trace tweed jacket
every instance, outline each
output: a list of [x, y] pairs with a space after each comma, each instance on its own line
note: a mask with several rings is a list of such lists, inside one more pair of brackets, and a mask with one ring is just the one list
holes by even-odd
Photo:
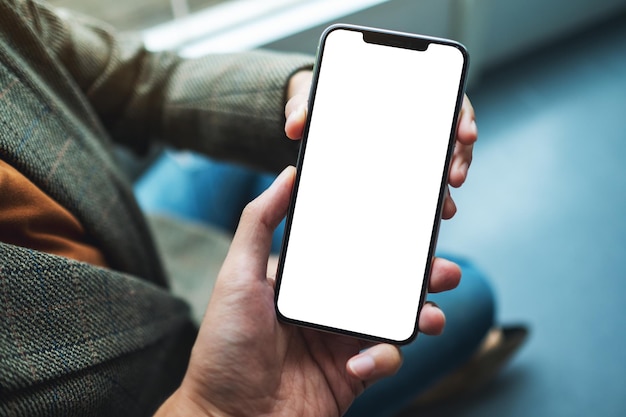
[[115, 34], [112, 30], [87, 18], [62, 13], [32, 1], [0, 0], [0, 158], [11, 164], [79, 219], [94, 244], [102, 250], [110, 266], [109, 270], [0, 242], [0, 416], [150, 415], [182, 379], [195, 334], [186, 304], [168, 293], [166, 279], [143, 215], [137, 206], [128, 183], [115, 164], [111, 150], [114, 142], [141, 152], [154, 140], [276, 170], [295, 160], [296, 147], [283, 136], [285, 83], [293, 72], [311, 64], [311, 57], [260, 52], [205, 57], [197, 60], [183, 60], [173, 53], [149, 53], [135, 36]]

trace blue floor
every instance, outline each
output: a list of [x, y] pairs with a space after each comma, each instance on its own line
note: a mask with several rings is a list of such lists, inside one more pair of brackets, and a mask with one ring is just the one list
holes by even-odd
[[442, 226], [440, 248], [469, 256], [492, 277], [499, 300], [499, 317], [502, 322], [528, 322], [532, 332], [527, 345], [495, 382], [473, 398], [427, 413], [431, 416], [626, 416], [626, 238], [626, 16], [621, 16], [590, 31], [530, 55], [489, 73], [471, 94], [477, 112], [480, 136], [468, 184], [453, 194], [460, 210], [456, 218]]

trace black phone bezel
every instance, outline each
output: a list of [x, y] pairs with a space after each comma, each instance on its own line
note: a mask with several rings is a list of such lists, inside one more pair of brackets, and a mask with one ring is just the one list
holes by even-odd
[[[467, 50], [461, 43], [448, 39], [387, 30], [363, 26], [339, 23], [330, 26], [324, 30], [320, 39], [313, 71], [313, 76], [308, 105], [308, 115], [304, 129], [297, 161], [295, 182], [289, 205], [276, 275], [274, 304], [277, 317], [280, 322], [332, 333], [349, 336], [373, 342], [400, 345], [404, 345], [413, 341], [419, 332], [418, 325], [419, 316], [425, 302], [434, 254], [439, 231], [445, 193], [445, 189], [448, 179], [449, 168], [454, 148], [455, 134], [457, 127], [460, 110], [462, 106], [469, 67], [469, 55]], [[431, 236], [422, 287], [414, 329], [411, 335], [405, 340], [394, 340], [313, 323], [301, 321], [284, 316], [278, 308], [278, 300], [282, 278], [285, 257], [288, 245], [290, 229], [299, 187], [301, 169], [304, 163], [311, 117], [313, 113], [318, 80], [323, 62], [323, 56], [326, 39], [334, 30], [348, 30], [362, 33], [364, 42], [420, 51], [426, 51], [429, 45], [434, 43], [453, 47], [458, 49], [463, 55], [463, 64], [457, 97], [440, 187], [435, 218], [433, 222], [433, 230]]]

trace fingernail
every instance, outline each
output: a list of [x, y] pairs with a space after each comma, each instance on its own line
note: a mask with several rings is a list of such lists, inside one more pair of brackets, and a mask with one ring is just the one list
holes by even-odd
[[360, 355], [350, 360], [349, 365], [348, 365], [353, 373], [361, 379], [366, 379], [373, 373], [375, 368], [375, 364], [374, 360], [371, 356], [364, 354], [365, 355]]

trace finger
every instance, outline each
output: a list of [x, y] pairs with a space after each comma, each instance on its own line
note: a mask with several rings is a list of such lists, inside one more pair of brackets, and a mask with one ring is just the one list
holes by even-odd
[[475, 111], [467, 95], [465, 95], [463, 101], [461, 110], [459, 116], [459, 121], [456, 134], [457, 141], [465, 145], [471, 145], [476, 142], [478, 135], [477, 126], [475, 120]]
[[313, 76], [313, 72], [309, 69], [305, 69], [299, 71], [292, 75], [288, 83], [286, 99], [289, 100], [297, 94], [308, 94], [312, 81]]
[[278, 176], [271, 186], [258, 197], [247, 205], [243, 211], [240, 221], [224, 264], [223, 269], [234, 268], [238, 270], [245, 269], [250, 271], [249, 276], [267, 278], [267, 270], [273, 232], [285, 215], [287, 210], [295, 177], [295, 168], [289, 166]]
[[478, 137], [478, 133], [475, 118], [475, 111], [468, 97], [464, 96], [463, 104], [459, 116], [459, 120], [456, 133], [456, 142], [450, 169], [449, 182], [453, 187], [460, 187], [466, 179], [468, 171], [472, 161], [473, 150], [474, 144]]
[[307, 100], [305, 95], [297, 95], [288, 102], [286, 108], [286, 113], [285, 132], [288, 138], [296, 140], [302, 137], [307, 115]]
[[473, 144], [466, 145], [457, 142], [453, 155], [451, 163], [449, 179], [449, 184], [456, 188], [460, 187], [465, 182], [473, 157]]
[[308, 93], [304, 92], [300, 92], [293, 95], [287, 102], [285, 106], [285, 118], [288, 119], [291, 113], [304, 105], [308, 102]]
[[443, 209], [442, 210], [442, 218], [447, 220], [452, 218], [457, 212], [457, 208], [455, 203], [450, 194], [449, 187], [446, 187]]
[[304, 70], [297, 73], [290, 79], [288, 94], [288, 100], [285, 107], [285, 115], [286, 119], [285, 126], [285, 132], [288, 138], [296, 140], [302, 137], [306, 119], [307, 107], [309, 92], [312, 80], [312, 71]]
[[379, 344], [361, 352], [350, 359], [347, 363], [347, 370], [350, 375], [361, 380], [368, 385], [384, 377], [390, 376], [396, 373], [399, 369], [402, 363], [402, 354], [398, 347], [388, 344]]
[[429, 335], [439, 335], [442, 333], [445, 326], [445, 315], [438, 306], [431, 302], [424, 303], [424, 305], [420, 313], [419, 320], [419, 330], [423, 333]]
[[274, 255], [271, 255], [268, 260], [267, 267], [267, 275], [268, 279], [275, 279], [277, 271], [278, 263], [278, 256]]
[[443, 258], [435, 258], [432, 264], [428, 292], [435, 293], [452, 290], [458, 286], [461, 280], [462, 272], [459, 266], [453, 262]]

